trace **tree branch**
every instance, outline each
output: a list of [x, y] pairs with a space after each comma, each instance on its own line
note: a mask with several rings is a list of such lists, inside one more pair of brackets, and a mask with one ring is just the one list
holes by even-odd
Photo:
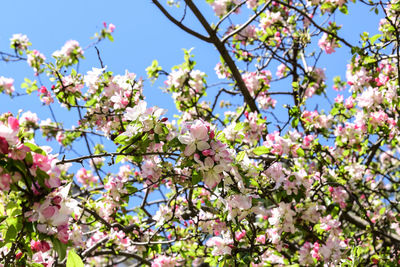
[[256, 13], [251, 17], [243, 24], [237, 29], [230, 33], [224, 37], [222, 38], [221, 42], [224, 43], [231, 37], [243, 30], [245, 28], [258, 17], [261, 13], [265, 11], [265, 10], [271, 2], [271, 0], [270, 0]]
[[152, 0], [152, 1], [165, 16], [172, 22], [177, 26], [186, 32], [206, 42], [211, 42], [210, 38], [203, 35], [187, 27], [182, 23], [175, 19], [157, 0]]
[[256, 105], [254, 100], [251, 96], [234, 61], [229, 54], [226, 48], [214, 31], [203, 15], [197, 7], [192, 0], [185, 0], [185, 4], [186, 3], [197, 18], [207, 32], [210, 36], [211, 41], [217, 49], [221, 56], [228, 66], [231, 71], [234, 78], [240, 90], [244, 97], [245, 102], [249, 107], [251, 111], [259, 113], [259, 111]]
[[296, 11], [309, 20], [315, 27], [321, 31], [326, 33], [331, 36], [332, 36], [340, 41], [350, 48], [351, 48], [355, 47], [352, 45], [344, 39], [333, 33], [327, 30], [320, 26], [310, 17], [303, 11], [293, 6], [283, 2], [279, 0], [274, 1], [278, 3], [279, 3], [286, 7], [287, 7]]
[[149, 266], [151, 266], [151, 262], [135, 254], [127, 253], [129, 252], [118, 251], [118, 253], [112, 250], [103, 250], [101, 251], [97, 251], [92, 255], [95, 256], [108, 255], [123, 256], [133, 258], [137, 260], [143, 264], [145, 264]]

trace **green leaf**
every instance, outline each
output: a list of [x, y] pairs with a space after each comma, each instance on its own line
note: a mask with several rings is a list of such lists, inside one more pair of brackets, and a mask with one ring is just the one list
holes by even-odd
[[379, 210], [379, 214], [382, 215], [385, 213], [386, 208], [384, 207], [383, 207]]
[[5, 238], [5, 242], [8, 243], [10, 241], [14, 241], [17, 236], [17, 231], [14, 225], [10, 225], [10, 226], [7, 231]]
[[332, 116], [334, 116], [338, 114], [339, 112], [338, 108], [334, 107], [335, 108], [332, 108], [331, 112], [330, 112]]
[[[67, 245], [62, 243], [56, 238], [52, 238], [53, 247], [56, 251], [58, 254], [60, 262], [61, 261], [65, 258], [66, 254]], [[68, 267], [68, 262], [67, 265]]]
[[86, 103], [86, 107], [89, 107], [95, 104], [96, 102], [97, 104], [97, 99], [93, 97], [94, 98], [92, 98], [88, 101]]
[[257, 147], [253, 149], [253, 153], [257, 155], [261, 155], [269, 153], [270, 149], [264, 146], [259, 146], [261, 147]]
[[242, 123], [237, 123], [234, 128], [235, 131], [239, 131], [243, 129], [244, 128], [244, 124]]
[[304, 157], [305, 153], [303, 149], [302, 148], [298, 148], [296, 152], [299, 157]]
[[128, 139], [130, 138], [126, 135], [122, 134], [118, 136], [114, 139], [115, 144], [116, 143], [125, 144], [124, 140], [125, 141], [127, 139]]
[[74, 249], [73, 249], [68, 252], [68, 256], [66, 264], [66, 267], [84, 267], [83, 261], [82, 260], [79, 255], [77, 255]]
[[32, 151], [38, 154], [44, 155], [45, 156], [46, 154], [41, 148], [36, 145], [31, 143], [26, 142], [23, 144], [31, 149], [31, 151]]
[[367, 57], [365, 58], [364, 59], [364, 64], [367, 64], [374, 63], [378, 60], [372, 57]]
[[107, 39], [108, 37], [109, 41], [113, 42], [114, 40], [113, 36], [110, 34], [108, 36], [107, 34]]
[[159, 135], [158, 134], [154, 134], [154, 137], [155, 143], [158, 143], [156, 144], [160, 143]]
[[236, 161], [242, 161], [244, 158], [246, 153], [244, 152], [246, 151], [241, 151], [237, 154], [236, 159]]
[[192, 183], [193, 185], [197, 185], [201, 180], [202, 177], [196, 172], [194, 172], [192, 176]]
[[377, 34], [373, 36], [370, 38], [371, 45], [372, 44], [373, 44], [383, 35], [381, 34]]
[[339, 7], [339, 9], [342, 13], [347, 15], [348, 13], [348, 9], [346, 5], [342, 5], [344, 6]]
[[299, 122], [299, 118], [295, 117], [297, 118], [294, 118], [291, 122], [292, 127], [295, 128], [298, 126]]
[[49, 175], [45, 172], [42, 170], [38, 168], [36, 170], [36, 174], [37, 180], [39, 184], [42, 188], [47, 188], [47, 186], [46, 186], [44, 181], [48, 179], [49, 177]]
[[118, 155], [115, 160], [115, 162], [116, 164], [120, 162], [122, 160], [126, 158], [126, 156], [124, 155]]

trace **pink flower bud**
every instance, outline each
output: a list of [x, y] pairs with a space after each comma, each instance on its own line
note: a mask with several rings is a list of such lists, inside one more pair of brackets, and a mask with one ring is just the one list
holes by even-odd
[[52, 200], [52, 203], [56, 205], [60, 204], [60, 203], [62, 200], [63, 199], [59, 196], [55, 196]]
[[113, 32], [115, 30], [116, 26], [115, 25], [110, 23], [108, 28], [110, 32]]
[[235, 234], [235, 238], [238, 242], [239, 241], [244, 237], [245, 237], [246, 233], [246, 232], [247, 231], [243, 230], [240, 232], [236, 232]]
[[47, 92], [47, 88], [45, 86], [41, 86], [39, 90], [40, 93], [46, 94]]
[[42, 250], [42, 246], [40, 241], [31, 240], [30, 244], [31, 246], [32, 251], [37, 252]]
[[5, 138], [1, 136], [0, 137], [0, 153], [4, 154], [8, 154], [9, 152], [9, 145]]
[[23, 253], [21, 251], [15, 254], [17, 255], [15, 256], [16, 258], [16, 260], [18, 260], [22, 257]]
[[210, 149], [205, 149], [207, 150], [202, 151], [203, 156], [206, 156], [210, 155], [211, 151]]
[[50, 246], [48, 242], [44, 241], [40, 241], [41, 245], [41, 250], [42, 252], [46, 252], [50, 250]]

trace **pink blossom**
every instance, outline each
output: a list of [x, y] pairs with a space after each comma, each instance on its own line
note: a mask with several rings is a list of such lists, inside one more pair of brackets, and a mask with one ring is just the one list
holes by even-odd
[[252, 197], [247, 196], [243, 195], [236, 194], [236, 195], [231, 196], [229, 200], [229, 206], [233, 208], [238, 208], [243, 210], [247, 210], [251, 208], [252, 206]]
[[58, 131], [56, 135], [56, 139], [58, 143], [59, 142], [61, 145], [62, 143], [65, 139], [66, 137], [65, 133], [61, 132], [63, 131]]
[[303, 141], [303, 145], [306, 149], [307, 148], [312, 144], [310, 143], [314, 140], [314, 136], [310, 135], [308, 135], [304, 137]]
[[22, 34], [13, 34], [11, 38], [10, 37], [11, 47], [12, 47], [18, 50], [26, 50], [31, 44], [27, 36]]
[[357, 96], [356, 100], [358, 101], [358, 106], [360, 106], [362, 108], [370, 108], [374, 106], [382, 103], [383, 99], [382, 91], [381, 93], [378, 88], [376, 88], [368, 87], [361, 95]]
[[7, 77], [0, 76], [0, 92], [4, 90], [5, 90], [6, 93], [10, 95], [14, 92], [15, 89], [13, 83], [14, 83], [14, 79], [10, 78], [5, 78]]
[[83, 80], [76, 78], [78, 77], [73, 77], [70, 75], [68, 76], [66, 76], [62, 77], [62, 89], [72, 93], [76, 93], [78, 92], [80, 93], [82, 88], [84, 87]]
[[43, 218], [48, 219], [52, 217], [57, 211], [59, 209], [54, 206], [49, 206], [45, 208], [41, 211], [41, 214], [45, 217]]
[[68, 224], [62, 224], [57, 227], [57, 237], [62, 243], [67, 244], [69, 239], [69, 233]]
[[330, 214], [326, 216], [321, 218], [320, 221], [321, 221], [320, 228], [326, 231], [335, 230], [340, 227], [341, 223], [337, 219], [333, 219], [331, 215]]
[[231, 248], [229, 245], [233, 242], [230, 240], [216, 236], [211, 238], [206, 242], [206, 246], [214, 248], [212, 252], [210, 253], [214, 256], [226, 255], [227, 254], [229, 255], [231, 252]]
[[375, 126], [381, 126], [385, 124], [388, 119], [388, 115], [383, 111], [381, 110], [379, 111], [370, 113], [370, 123]]
[[330, 187], [329, 190], [331, 192], [332, 200], [340, 205], [341, 208], [345, 208], [347, 205], [346, 201], [348, 198], [349, 197], [346, 191], [341, 187]]
[[281, 227], [282, 231], [294, 233], [295, 231], [294, 222], [294, 218], [293, 218], [296, 214], [291, 208], [291, 204], [281, 202], [278, 207], [271, 210], [272, 216], [268, 220], [270, 224], [276, 227]]
[[247, 7], [250, 9], [253, 9], [257, 7], [259, 5], [258, 0], [247, 0], [246, 5], [247, 3]]
[[39, 168], [44, 171], [47, 172], [51, 169], [51, 163], [52, 159], [46, 155], [44, 155], [37, 153], [32, 153], [33, 159], [33, 164], [31, 168], [31, 172], [36, 173], [36, 168]]
[[154, 260], [151, 266], [152, 267], [175, 267], [177, 263], [175, 257], [171, 257], [163, 255], [157, 255], [157, 256]]
[[259, 235], [261, 236], [257, 236], [256, 241], [262, 244], [265, 244], [266, 240], [266, 236], [264, 235]]
[[93, 175], [89, 170], [88, 172], [85, 168], [81, 168], [77, 173], [76, 175], [78, 182], [85, 186], [88, 186], [92, 184], [93, 183], [97, 183], [98, 181], [98, 177]]
[[194, 160], [200, 165], [199, 169], [200, 169], [203, 175], [204, 179], [204, 183], [210, 188], [214, 188], [221, 180], [222, 179], [220, 174], [224, 171], [225, 167], [221, 164], [217, 164], [211, 157], [206, 157], [204, 161], [205, 162], [200, 161], [200, 156], [197, 154], [194, 155]]
[[335, 52], [335, 48], [338, 47], [334, 40], [329, 40], [328, 38], [328, 34], [324, 33], [320, 40], [318, 42], [319, 47], [323, 50], [328, 54]]
[[283, 78], [285, 74], [287, 68], [285, 64], [281, 63], [283, 64], [281, 64], [277, 67], [276, 76], [279, 78]]
[[160, 160], [161, 161], [159, 157], [152, 157], [145, 160], [142, 166], [142, 176], [149, 179], [148, 184], [156, 183], [161, 176], [162, 174], [162, 170], [159, 164], [160, 164]]
[[19, 123], [22, 124], [30, 123], [36, 125], [38, 124], [39, 119], [36, 113], [32, 113], [31, 111], [27, 111], [22, 114], [21, 115], [19, 119]]
[[246, 232], [247, 231], [243, 230], [239, 232], [236, 232], [235, 234], [235, 238], [238, 242], [239, 241], [242, 239], [246, 236]]
[[230, 74], [225, 67], [221, 63], [217, 63], [217, 64], [214, 69], [219, 79], [225, 79], [231, 76], [230, 75]]
[[229, 5], [230, 0], [215, 0], [211, 5], [214, 11], [217, 16], [221, 16], [225, 14], [227, 10], [226, 11], [228, 3]]
[[341, 240], [337, 237], [333, 235], [329, 235], [329, 236], [326, 242], [320, 247], [318, 251], [320, 255], [325, 259], [323, 260], [327, 262], [329, 261], [333, 262], [337, 262], [341, 259], [342, 259], [343, 255], [348, 247], [348, 246], [345, 241]]
[[301, 264], [306, 265], [312, 264], [314, 263], [312, 258], [310, 252], [312, 248], [312, 246], [310, 242], [306, 241], [300, 249], [299, 252], [299, 260]]
[[41, 53], [37, 50], [34, 50], [27, 54], [27, 62], [29, 66], [33, 68], [33, 69], [36, 73], [39, 72], [40, 69], [42, 64], [43, 64], [46, 59], [46, 57]]
[[14, 117], [10, 116], [9, 118], [8, 116], [8, 126], [14, 131], [18, 131], [19, 129], [19, 123], [18, 119], [17, 119]]
[[335, 97], [335, 102], [338, 103], [342, 103], [344, 99], [343, 95], [337, 95], [336, 99]]
[[55, 259], [52, 257], [50, 252], [42, 252], [40, 251], [36, 253], [32, 256], [32, 261], [36, 263], [42, 264], [45, 267], [49, 267], [54, 265]]
[[10, 189], [10, 185], [12, 182], [11, 175], [7, 173], [3, 174], [0, 174], [0, 189], [4, 191], [9, 191]]
[[264, 29], [264, 30], [269, 27], [273, 24], [281, 20], [282, 20], [281, 13], [279, 12], [272, 12], [267, 9], [264, 14], [266, 15], [260, 20], [260, 28]]
[[48, 252], [46, 251], [50, 250], [50, 246], [48, 242], [44, 241], [45, 240], [39, 241], [31, 240], [30, 245], [31, 245], [31, 249], [35, 252], [40, 252], [38, 251], [44, 252]]
[[[111, 33], [115, 30], [116, 26], [114, 24], [110, 23], [108, 26], [108, 29], [107, 30]], [[107, 28], [107, 24], [108, 23], [104, 22], [103, 23], [104, 28]]]
[[83, 55], [83, 51], [78, 42], [74, 40], [71, 40], [67, 41], [60, 51], [61, 55], [65, 56], [70, 57], [73, 51], [76, 50], [76, 53], [79, 54]]
[[346, 98], [344, 105], [345, 105], [345, 108], [350, 109], [354, 107], [354, 99], [351, 95], [350, 97]]
[[65, 45], [59, 50], [56, 51], [51, 55], [55, 58], [59, 60], [63, 63], [67, 65], [69, 65], [73, 63], [77, 58], [83, 58], [84, 51], [76, 40], [70, 40], [65, 43]]
[[209, 129], [210, 129], [208, 124], [201, 120], [195, 120], [193, 124], [188, 126], [189, 131], [183, 135], [178, 136], [178, 138], [181, 143], [186, 145], [185, 150], [184, 152], [185, 156], [191, 156], [197, 150], [202, 151], [210, 148], [210, 146], [208, 142], [209, 138]]

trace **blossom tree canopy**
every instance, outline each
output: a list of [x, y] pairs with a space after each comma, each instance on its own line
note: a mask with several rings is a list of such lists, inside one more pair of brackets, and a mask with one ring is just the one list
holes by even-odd
[[[140, 77], [133, 72], [115, 73], [106, 66], [96, 45], [106, 39], [112, 40], [116, 26], [106, 22], [86, 49], [76, 40], [70, 40], [52, 54], [42, 54], [22, 32], [10, 36], [10, 51], [0, 51], [1, 65], [25, 60], [35, 76], [17, 85], [13, 77], [0, 76], [0, 92], [15, 99], [24, 94], [36, 97], [53, 113], [52, 119], [39, 118], [35, 110], [0, 114], [0, 266], [129, 266], [320, 266], [398, 266], [400, 262], [400, 187], [400, 86], [400, 1], [294, 0], [208, 0], [201, 4], [193, 0], [152, 0], [154, 10], [167, 18], [172, 25], [203, 42], [219, 53], [214, 75], [198, 69], [192, 49], [184, 50], [182, 62], [166, 71], [156, 59], [146, 70], [148, 77]], [[374, 35], [364, 32], [357, 43], [344, 38], [339, 14], [350, 16], [349, 5], [367, 7], [381, 19]], [[177, 115], [170, 117], [164, 107], [151, 106], [143, 94], [148, 82], [163, 82], [162, 91], [173, 98]], [[326, 70], [332, 66], [322, 64], [321, 57], [334, 57], [339, 50], [346, 52], [346, 77], [327, 77]], [[86, 70], [79, 69], [87, 51], [96, 49], [100, 65]], [[69, 128], [56, 118], [55, 106], [61, 107], [63, 113], [75, 118], [76, 124]], [[196, 58], [209, 63], [212, 58]], [[79, 150], [80, 156], [69, 152]]]

